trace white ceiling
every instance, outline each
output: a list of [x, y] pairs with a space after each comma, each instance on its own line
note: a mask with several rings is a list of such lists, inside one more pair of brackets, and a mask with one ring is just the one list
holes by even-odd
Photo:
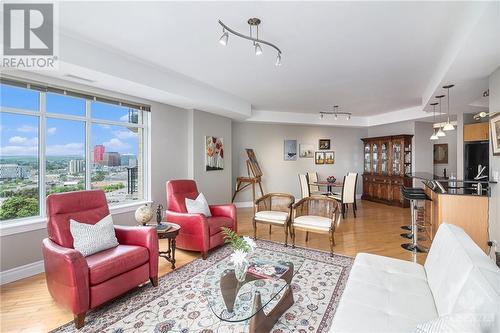
[[[433, 93], [431, 80], [443, 66], [443, 58], [457, 38], [462, 38], [464, 25], [482, 4], [469, 2], [217, 2], [70, 2], [60, 4], [60, 20], [61, 30], [80, 39], [110, 48], [143, 61], [187, 76], [250, 102], [253, 110], [308, 113], [316, 113], [337, 104], [357, 116], [370, 116], [428, 104], [423, 98], [426, 91]], [[437, 76], [436, 87], [444, 80], [455, 78], [461, 82], [484, 79], [500, 62], [500, 44], [490, 43], [500, 33], [494, 30], [498, 13], [483, 24], [483, 30], [490, 31], [490, 35], [458, 53], [453, 60], [464, 59], [461, 63]], [[217, 42], [222, 30], [216, 20], [221, 20], [237, 31], [248, 32], [247, 18], [255, 16], [261, 18], [260, 37], [278, 45], [283, 50], [283, 67], [274, 67], [275, 52], [265, 46], [262, 57], [255, 57], [250, 42], [230, 36], [228, 45], [223, 47]], [[479, 98], [475, 91], [471, 99]]]

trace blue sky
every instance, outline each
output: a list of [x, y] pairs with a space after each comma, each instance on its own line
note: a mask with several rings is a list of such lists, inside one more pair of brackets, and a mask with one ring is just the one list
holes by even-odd
[[[36, 156], [38, 152], [38, 117], [0, 112], [0, 156]], [[46, 150], [48, 156], [84, 156], [85, 138], [85, 126], [83, 121], [66, 120], [47, 117], [46, 130]], [[91, 127], [91, 147], [98, 144], [102, 144], [106, 147], [106, 151], [113, 151], [121, 153], [137, 154], [138, 142], [138, 135], [124, 126], [113, 126], [93, 123]], [[39, 100], [39, 92], [26, 89], [1, 85], [0, 96], [0, 103], [2, 107], [25, 109], [34, 111], [38, 110]], [[85, 100], [57, 94], [46, 93], [46, 112], [85, 116]], [[128, 122], [128, 108], [97, 102], [92, 102], [91, 107], [92, 117], [102, 119]]]

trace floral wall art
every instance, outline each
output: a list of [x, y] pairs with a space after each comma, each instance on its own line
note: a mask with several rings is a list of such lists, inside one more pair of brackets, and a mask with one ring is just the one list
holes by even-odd
[[223, 139], [222, 137], [206, 136], [205, 139], [205, 159], [206, 171], [224, 170], [224, 150]]

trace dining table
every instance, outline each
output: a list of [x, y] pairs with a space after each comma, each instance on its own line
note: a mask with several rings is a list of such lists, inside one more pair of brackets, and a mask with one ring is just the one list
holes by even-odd
[[321, 187], [325, 187], [327, 188], [327, 192], [332, 193], [333, 193], [332, 189], [335, 187], [336, 188], [340, 188], [340, 192], [341, 190], [342, 192], [343, 184], [342, 182], [336, 182], [320, 181], [315, 181], [317, 182], [312, 182], [308, 184], [311, 185]]

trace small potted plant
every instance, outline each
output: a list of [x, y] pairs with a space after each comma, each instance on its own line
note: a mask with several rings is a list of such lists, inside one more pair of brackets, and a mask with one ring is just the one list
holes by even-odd
[[335, 176], [328, 176], [326, 179], [328, 183], [332, 183], [332, 184], [336, 182], [336, 180]]
[[247, 255], [252, 254], [256, 247], [256, 244], [251, 238], [246, 236], [242, 237], [238, 236], [234, 231], [228, 228], [223, 227], [222, 230], [224, 237], [225, 243], [230, 245], [234, 252], [231, 255], [231, 261], [234, 266], [234, 271], [236, 279], [240, 282], [245, 282], [246, 274], [249, 264], [247, 257]]

